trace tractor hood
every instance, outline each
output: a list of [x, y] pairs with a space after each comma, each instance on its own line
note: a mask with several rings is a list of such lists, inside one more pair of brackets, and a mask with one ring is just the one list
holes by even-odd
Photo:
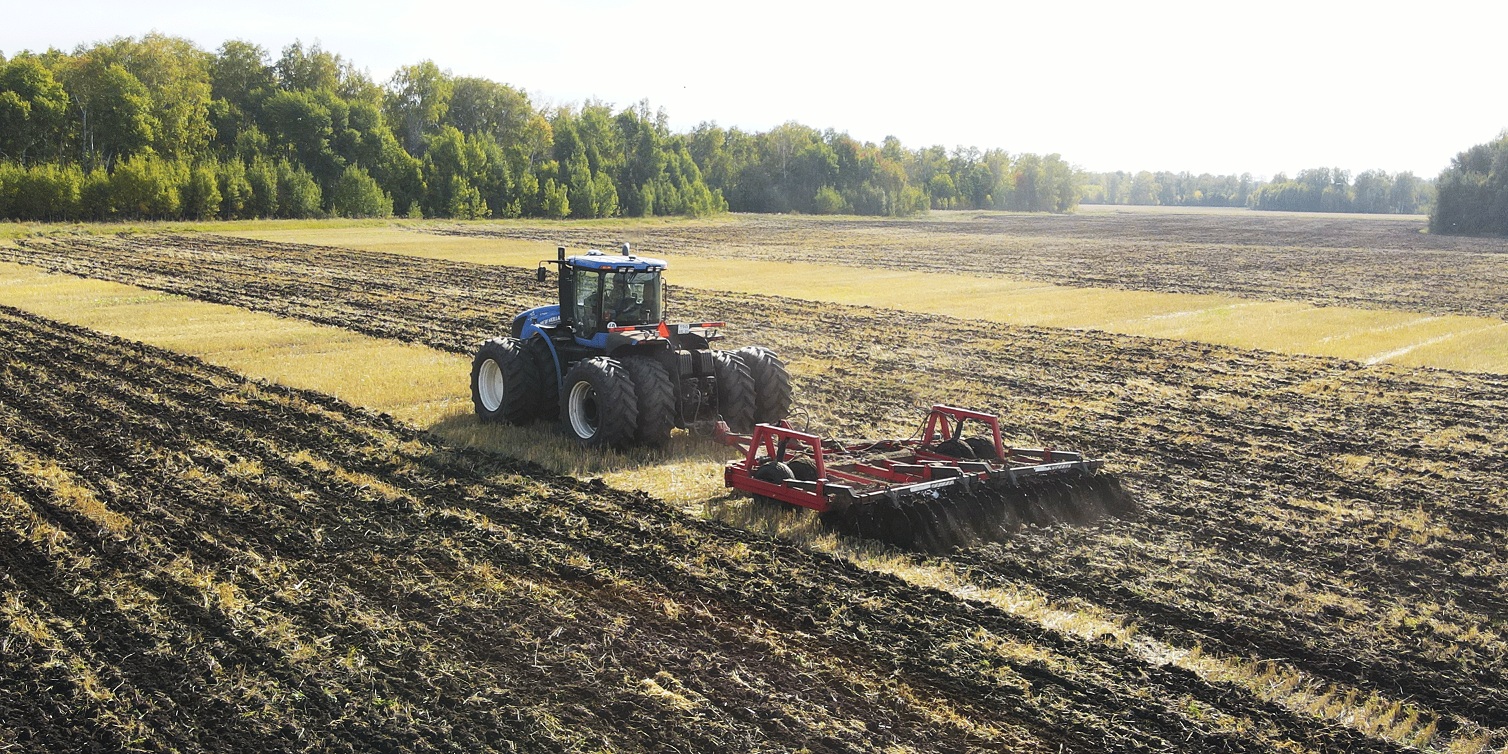
[[523, 321], [538, 326], [545, 327], [554, 326], [560, 322], [560, 307], [557, 303], [533, 308], [521, 313], [518, 318]]

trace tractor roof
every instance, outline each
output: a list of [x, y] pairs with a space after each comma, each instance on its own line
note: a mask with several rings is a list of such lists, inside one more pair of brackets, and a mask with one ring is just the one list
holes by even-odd
[[607, 255], [598, 253], [570, 257], [567, 261], [576, 268], [610, 271], [623, 269], [637, 271], [655, 271], [667, 269], [668, 265], [664, 260], [630, 255]]

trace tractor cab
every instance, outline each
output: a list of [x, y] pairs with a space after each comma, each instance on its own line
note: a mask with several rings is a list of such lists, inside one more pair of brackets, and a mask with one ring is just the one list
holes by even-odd
[[635, 343], [661, 328], [664, 320], [664, 302], [662, 272], [669, 265], [663, 260], [635, 256], [625, 243], [620, 254], [608, 254], [592, 249], [585, 254], [567, 257], [564, 247], [559, 248], [557, 259], [541, 261], [537, 274], [540, 283], [547, 281], [546, 264], [556, 264], [559, 270], [559, 303], [528, 310], [514, 319], [513, 337], [524, 339], [536, 329], [548, 330], [547, 337], [566, 340], [581, 348], [609, 351]]
[[606, 335], [615, 328], [657, 325], [663, 320], [662, 282], [661, 273], [668, 265], [662, 260], [637, 257], [631, 254], [609, 255], [593, 250], [584, 255], [567, 258], [561, 265], [560, 294], [562, 320], [568, 324], [581, 346], [606, 347]]

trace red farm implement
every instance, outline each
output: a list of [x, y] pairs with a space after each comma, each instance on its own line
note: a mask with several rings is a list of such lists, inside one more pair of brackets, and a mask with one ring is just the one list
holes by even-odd
[[[919, 438], [842, 442], [793, 429], [785, 422], [757, 425], [750, 436], [721, 433], [724, 443], [742, 448], [745, 456], [725, 466], [725, 485], [760, 498], [816, 511], [827, 526], [844, 534], [879, 540], [907, 548], [937, 551], [981, 539], [992, 539], [1027, 524], [1044, 525], [1064, 521], [1083, 523], [1107, 514], [1121, 515], [1134, 509], [1130, 499], [1113, 476], [1102, 471], [1103, 461], [1086, 459], [1081, 453], [1045, 448], [1014, 448], [1003, 444], [997, 416], [938, 404], [931, 409]], [[974, 435], [965, 438], [966, 426]]]

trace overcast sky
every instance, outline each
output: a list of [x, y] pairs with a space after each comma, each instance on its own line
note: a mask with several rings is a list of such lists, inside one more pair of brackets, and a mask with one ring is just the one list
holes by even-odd
[[935, 144], [1060, 154], [1089, 170], [1139, 169], [1269, 175], [1318, 165], [1436, 175], [1455, 153], [1508, 129], [1507, 3], [1495, 0], [1412, 3], [1303, 1], [1223, 2], [832, 2], [785, 0], [733, 3], [687, 0], [575, 0], [552, 3], [318, 0], [57, 0], [1, 0], [0, 51], [42, 50], [155, 31], [189, 38], [209, 50], [234, 37], [262, 45], [274, 54], [296, 39], [344, 55], [382, 83], [401, 65], [429, 59], [455, 74], [487, 77], [523, 88], [540, 104], [562, 104], [594, 97], [622, 107], [642, 99], [665, 109], [677, 131], [708, 121], [760, 131], [791, 119], [874, 142], [895, 134], [910, 148]]

